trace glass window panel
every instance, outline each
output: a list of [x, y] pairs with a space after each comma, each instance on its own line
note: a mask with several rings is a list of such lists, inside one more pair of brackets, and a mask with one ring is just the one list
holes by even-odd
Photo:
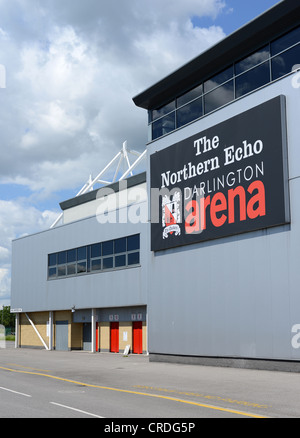
[[286, 49], [299, 42], [300, 42], [300, 27], [298, 27], [290, 32], [271, 43], [271, 52], [272, 56], [277, 54]]
[[132, 253], [128, 254], [128, 263], [129, 267], [131, 265], [135, 265], [140, 263], [140, 253], [138, 252], [134, 252], [136, 253]]
[[121, 267], [126, 266], [126, 255], [119, 255], [121, 256], [116, 256], [115, 259], [115, 267], [118, 268], [116, 267]]
[[204, 96], [205, 112], [206, 113], [208, 113], [234, 100], [234, 90], [233, 81], [231, 81], [227, 83], [218, 88]]
[[62, 264], [66, 263], [67, 257], [66, 251], [64, 251], [59, 253], [58, 254], [58, 264]]
[[102, 243], [102, 252], [103, 256], [108, 255], [114, 254], [113, 253], [113, 241], [109, 241]]
[[65, 276], [66, 274], [66, 266], [64, 265], [62, 266], [58, 266], [57, 271], [57, 276], [60, 277]]
[[173, 112], [173, 113], [160, 119], [152, 124], [152, 138], [153, 140], [171, 132], [175, 129], [175, 112]]
[[67, 261], [68, 263], [73, 262], [77, 261], [76, 260], [76, 249], [71, 250], [67, 251]]
[[96, 271], [101, 270], [101, 259], [95, 259], [93, 260], [92, 261], [92, 265], [91, 263], [92, 269], [92, 271]]
[[127, 251], [131, 251], [133, 250], [140, 249], [140, 235], [138, 234], [139, 235], [135, 235], [127, 237]]
[[76, 273], [76, 265], [74, 264], [70, 264], [68, 265], [67, 266], [67, 275], [75, 275]]
[[87, 258], [87, 249], [86, 247], [82, 247], [77, 249], [77, 260], [83, 260]]
[[89, 246], [91, 245], [87, 246], [87, 272], [90, 272], [90, 260], [91, 246]]
[[266, 84], [270, 82], [270, 76], [269, 61], [237, 77], [236, 78], [236, 98], [240, 97]]
[[201, 85], [200, 85], [188, 92], [178, 98], [177, 99], [177, 107], [179, 107], [193, 100], [202, 95], [203, 89], [202, 83]]
[[85, 273], [87, 271], [87, 267], [86, 262], [78, 262], [77, 265], [77, 272], [78, 274], [83, 273]]
[[202, 102], [202, 97], [184, 106], [177, 110], [177, 126], [178, 128], [202, 116], [203, 115]]
[[52, 254], [48, 255], [48, 266], [55, 266], [57, 263], [57, 254], [55, 253], [56, 254]]
[[103, 258], [103, 269], [112, 269], [113, 267], [113, 257], [109, 257], [107, 258]]
[[49, 279], [52, 278], [56, 278], [56, 274], [57, 272], [56, 267], [51, 267], [50, 269], [49, 267], [48, 274]]
[[100, 257], [102, 255], [101, 252], [101, 243], [97, 243], [99, 244], [95, 244], [91, 246], [91, 258]]
[[293, 70], [294, 65], [300, 65], [300, 45], [298, 45], [293, 48], [279, 55], [272, 59], [272, 79], [275, 80], [287, 74]]
[[153, 121], [169, 113], [170, 112], [175, 110], [175, 100], [171, 102], [158, 109], [152, 110], [152, 121]]
[[124, 252], [126, 252], [126, 238], [122, 238], [120, 239], [116, 239], [114, 242], [114, 253], [116, 254]]
[[208, 81], [204, 82], [204, 91], [205, 93], [209, 91], [227, 81], [233, 77], [233, 66], [230, 66], [230, 67], [218, 74], [209, 79]]
[[269, 45], [268, 45], [240, 61], [235, 64], [235, 73], [238, 74], [242, 73], [251, 68], [269, 59]]

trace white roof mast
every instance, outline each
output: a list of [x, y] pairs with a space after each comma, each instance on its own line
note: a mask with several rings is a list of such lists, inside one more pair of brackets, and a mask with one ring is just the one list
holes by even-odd
[[[133, 176], [133, 171], [136, 167], [142, 160], [146, 158], [146, 150], [142, 153], [137, 152], [133, 150], [129, 150], [127, 147], [127, 140], [123, 144], [122, 150], [118, 153], [102, 171], [93, 179], [91, 175], [90, 175], [89, 179], [82, 188], [77, 194], [76, 197], [86, 193], [93, 190], [96, 184], [108, 185], [121, 180], [125, 179], [129, 175]], [[107, 181], [103, 179], [106, 172], [112, 168], [112, 167], [117, 164], [116, 171], [115, 169], [114, 177], [112, 181]], [[127, 166], [127, 170], [123, 173], [119, 179], [117, 180], [120, 169], [124, 162]], [[50, 228], [53, 228], [59, 223], [63, 216], [62, 212], [53, 224], [52, 224]], [[135, 157], [135, 161], [131, 165], [129, 159], [129, 153]]]

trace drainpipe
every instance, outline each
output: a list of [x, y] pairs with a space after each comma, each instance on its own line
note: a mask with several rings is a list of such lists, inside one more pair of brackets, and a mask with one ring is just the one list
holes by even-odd
[[92, 330], [91, 337], [91, 341], [92, 345], [91, 348], [91, 352], [94, 353], [96, 352], [96, 345], [95, 347], [96, 339], [96, 309], [93, 308], [91, 311], [91, 332]]
[[19, 348], [19, 315], [21, 314], [17, 313], [15, 315], [15, 348]]

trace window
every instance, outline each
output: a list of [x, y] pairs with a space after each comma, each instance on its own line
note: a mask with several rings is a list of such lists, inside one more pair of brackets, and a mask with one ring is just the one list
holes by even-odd
[[67, 275], [72, 275], [76, 274], [76, 264], [68, 264], [67, 267]]
[[199, 78], [199, 83], [190, 90], [183, 94], [178, 96], [169, 103], [157, 109], [150, 110], [148, 114], [150, 141], [166, 135], [207, 114], [255, 90], [292, 72], [295, 65], [300, 65], [300, 27], [297, 27], [284, 35], [268, 43], [254, 52], [242, 57], [227, 68], [204, 81]]
[[106, 241], [108, 242], [103, 242], [102, 245], [102, 255], [104, 256], [108, 255], [113, 254], [113, 241]]
[[57, 268], [55, 267], [49, 267], [48, 272], [48, 277], [49, 279], [56, 278], [57, 274]]
[[152, 121], [154, 121], [159, 118], [175, 110], [175, 100], [158, 109], [153, 110], [152, 113]]
[[58, 265], [57, 270], [57, 275], [58, 277], [62, 277], [66, 275], [66, 267], [67, 255], [66, 251], [62, 251], [64, 252], [59, 252], [57, 255], [57, 261]]
[[178, 128], [202, 116], [203, 115], [202, 102], [202, 97], [201, 97], [184, 106], [177, 110], [177, 126]]
[[92, 271], [100, 271], [101, 269], [102, 264], [101, 263], [101, 259], [93, 259], [91, 262], [91, 267]]
[[67, 275], [74, 275], [76, 272], [76, 249], [71, 250], [67, 251]]
[[208, 93], [204, 96], [205, 113], [208, 113], [234, 100], [234, 88], [233, 81], [229, 81], [229, 82], [223, 85]]
[[120, 253], [126, 252], [126, 238], [121, 238], [123, 239], [118, 239], [114, 241], [114, 252], [115, 254]]
[[235, 66], [235, 71], [236, 75], [237, 75], [244, 72], [261, 63], [269, 59], [270, 53], [269, 49], [269, 45], [268, 45], [243, 59], [243, 60], [236, 63]]
[[173, 112], [173, 113], [158, 120], [152, 124], [152, 138], [154, 139], [162, 136], [166, 134], [167, 134], [175, 129], [175, 112]]
[[113, 261], [113, 257], [107, 257], [103, 258], [103, 268], [104, 270], [111, 269], [114, 267]]
[[140, 248], [140, 236], [138, 235], [133, 235], [135, 236], [131, 236], [127, 237], [127, 251], [139, 250]]
[[236, 78], [236, 96], [237, 98], [242, 96], [270, 82], [270, 75], [269, 62], [266, 62], [256, 67], [237, 77]]
[[271, 55], [273, 56], [300, 42], [300, 26], [281, 37], [277, 39], [271, 43]]
[[121, 267], [126, 266], [126, 254], [122, 255], [119, 255], [115, 257], [115, 267], [118, 268], [116, 267]]
[[87, 272], [87, 247], [82, 247], [77, 249], [77, 274], [79, 274]]
[[199, 86], [186, 93], [178, 98], [177, 99], [177, 108], [186, 104], [187, 103], [188, 103], [202, 95], [203, 89], [203, 87], [201, 83]]
[[136, 252], [128, 254], [128, 264], [129, 266], [134, 265], [138, 265], [140, 262], [140, 254], [139, 252]]
[[48, 257], [48, 266], [55, 266], [57, 263], [57, 254], [50, 254]]
[[117, 269], [124, 269], [140, 265], [140, 234], [130, 236], [108, 241], [93, 244], [48, 255], [48, 280], [52, 280], [58, 278], [94, 273]]
[[96, 244], [92, 245], [91, 246], [91, 270], [92, 272], [96, 271], [100, 271], [102, 267], [101, 258], [100, 258], [102, 255], [102, 247], [101, 243]]
[[61, 264], [65, 264], [67, 259], [67, 255], [66, 251], [64, 251], [59, 253], [58, 254], [58, 262], [59, 266]]
[[284, 52], [277, 56], [272, 59], [272, 79], [275, 80], [285, 75], [286, 74], [290, 73], [295, 65], [300, 64], [300, 45], [298, 45]]
[[101, 257], [102, 254], [101, 243], [96, 244], [92, 245], [91, 246], [91, 256], [92, 260], [94, 258]]
[[62, 266], [58, 266], [57, 275], [58, 277], [62, 277], [66, 275], [66, 266], [64, 265], [60, 265]]
[[223, 83], [227, 81], [233, 77], [233, 65], [225, 70], [218, 74], [214, 76], [205, 82], [204, 83], [204, 91], [205, 93], [217, 87]]

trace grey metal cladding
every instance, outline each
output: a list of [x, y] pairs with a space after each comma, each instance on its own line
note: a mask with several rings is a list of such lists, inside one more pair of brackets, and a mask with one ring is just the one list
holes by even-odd
[[[148, 224], [134, 224], [129, 223], [123, 224], [113, 223], [99, 224], [96, 216], [85, 219], [13, 241], [12, 272], [12, 289], [11, 308], [20, 308], [27, 312], [71, 309], [74, 306], [79, 309], [98, 307], [113, 307], [133, 305], [145, 305], [147, 300], [146, 291], [146, 280], [147, 276], [146, 265], [146, 254], [148, 250]], [[95, 273], [48, 281], [47, 276], [47, 266], [48, 254], [73, 248], [121, 237], [129, 236], [140, 233], [140, 266], [128, 269], [121, 269], [116, 271]]]

